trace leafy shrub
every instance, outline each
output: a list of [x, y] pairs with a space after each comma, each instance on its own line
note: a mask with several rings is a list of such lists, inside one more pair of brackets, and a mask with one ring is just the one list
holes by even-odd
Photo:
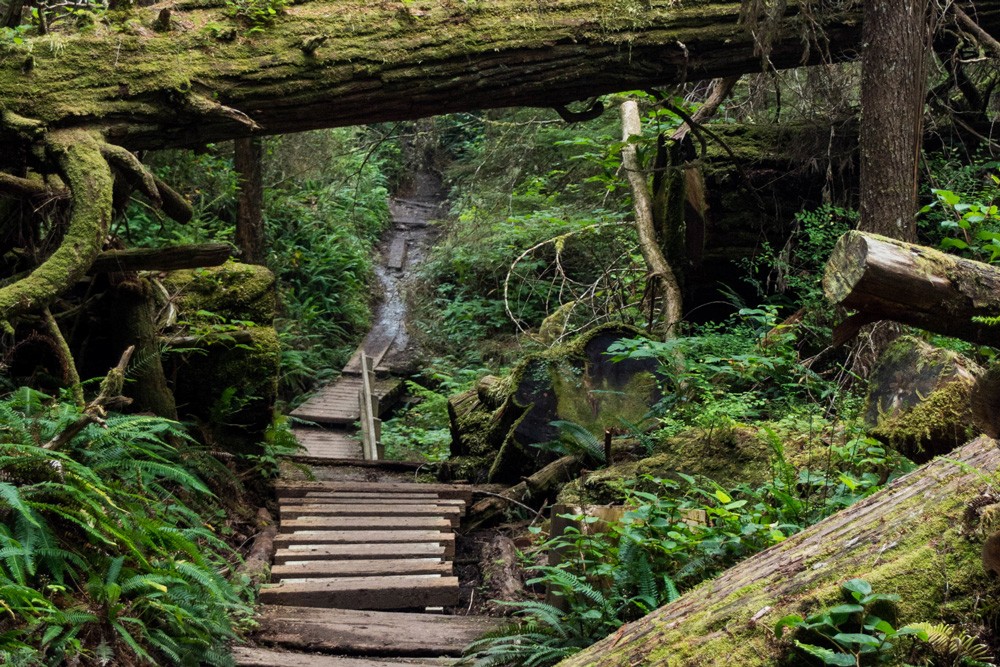
[[214, 507], [205, 477], [220, 465], [197, 449], [174, 421], [142, 416], [110, 416], [104, 426], [90, 425], [62, 446], [56, 438], [81, 417], [75, 407], [25, 388], [0, 400], [0, 605], [6, 611], [0, 619], [0, 655], [15, 655], [21, 664], [65, 664], [77, 656], [95, 664], [232, 664], [225, 644], [234, 637], [233, 617], [251, 613], [237, 590], [224, 576], [234, 555], [209, 525]]

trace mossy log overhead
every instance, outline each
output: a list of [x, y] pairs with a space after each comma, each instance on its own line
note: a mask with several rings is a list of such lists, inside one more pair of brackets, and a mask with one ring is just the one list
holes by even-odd
[[168, 271], [219, 266], [232, 257], [233, 249], [230, 245], [221, 243], [208, 243], [160, 248], [138, 248], [123, 250], [111, 250], [100, 253], [90, 267], [89, 273], [141, 271]]
[[[443, 113], [509, 106], [558, 106], [604, 93], [759, 71], [763, 61], [750, 30], [739, 20], [745, 4], [737, 0], [559, 0], [418, 1], [304, 0], [292, 4], [271, 24], [253, 32], [231, 15], [232, 5], [218, 0], [184, 0], [171, 6], [170, 31], [153, 30], [163, 5], [109, 13], [110, 26], [99, 24], [90, 32], [27, 40], [24, 46], [8, 46], [0, 65], [0, 106], [10, 113], [40, 121], [47, 127], [81, 126], [99, 130], [109, 141], [132, 149], [190, 145], [260, 133], [276, 133], [413, 118]], [[819, 18], [831, 53], [810, 43], [811, 20], [794, 0], [772, 30], [768, 66], [791, 67], [829, 57], [851, 58], [858, 44], [860, 11], [847, 10]], [[978, 13], [980, 23], [1000, 25], [1000, 9]]]
[[832, 303], [857, 311], [835, 335], [836, 342], [842, 342], [853, 335], [860, 326], [874, 321], [889, 320], [980, 344], [1000, 346], [1000, 328], [977, 322], [973, 318], [994, 317], [1000, 314], [1000, 269], [928, 248], [872, 234], [852, 231], [840, 238], [832, 253], [823, 278], [824, 293]]
[[955, 451], [950, 459], [939, 459], [900, 479], [887, 488], [742, 563], [567, 660], [560, 667], [630, 667], [636, 665], [679, 665], [760, 667], [797, 662], [781, 661], [792, 650], [790, 640], [776, 640], [772, 629], [777, 620], [792, 612], [805, 616], [841, 602], [839, 584], [854, 577], [866, 578], [877, 592], [899, 594], [898, 624], [941, 619], [952, 622], [972, 615], [982, 600], [996, 600], [996, 580], [989, 578], [983, 564], [997, 563], [997, 554], [983, 548], [988, 526], [980, 525], [980, 518], [990, 515], [983, 503], [997, 501], [984, 494], [1000, 465], [1000, 450], [992, 439], [980, 438]]

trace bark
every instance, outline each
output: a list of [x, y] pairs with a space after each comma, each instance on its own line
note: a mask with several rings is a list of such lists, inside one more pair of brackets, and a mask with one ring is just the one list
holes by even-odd
[[1000, 346], [1000, 328], [974, 321], [973, 317], [991, 317], [1000, 312], [1000, 268], [961, 258], [932, 249], [853, 230], [840, 238], [824, 271], [823, 286], [826, 297], [833, 303], [859, 312], [842, 325], [842, 329], [835, 333], [835, 343], [842, 343], [865, 324], [881, 320], [890, 320], [980, 344]]
[[500, 518], [506, 510], [513, 507], [529, 505], [547, 497], [564, 484], [577, 476], [583, 468], [583, 461], [577, 456], [564, 456], [499, 494], [492, 494], [476, 503], [470, 508], [468, 517], [463, 524], [466, 528], [466, 532], [470, 533], [494, 522]]
[[90, 133], [76, 130], [54, 132], [46, 138], [46, 146], [63, 179], [73, 195], [73, 205], [69, 224], [61, 244], [52, 254], [27, 277], [0, 289], [0, 320], [8, 320], [26, 313], [43, 309], [84, 275], [100, 250], [111, 217], [113, 181], [109, 167], [101, 152], [101, 143]]
[[864, 0], [864, 49], [862, 55], [861, 105], [862, 119], [860, 143], [861, 153], [860, 229], [912, 242], [916, 237], [915, 223], [919, 152], [922, 142], [922, 128], [926, 87], [926, 62], [929, 52], [930, 38], [928, 0]]
[[[754, 38], [740, 22], [742, 1], [708, 0], [681, 4], [673, 0], [650, 0], [636, 13], [622, 11], [619, 0], [579, 0], [545, 4], [530, 0], [492, 0], [488, 3], [427, 2], [420, 3], [314, 0], [292, 4], [273, 25], [253, 34], [227, 15], [224, 2], [180, 2], [172, 8], [170, 32], [151, 31], [159, 8], [134, 8], [129, 32], [98, 24], [93, 31], [64, 40], [59, 51], [40, 44], [33, 50], [34, 66], [28, 76], [21, 69], [25, 58], [7, 57], [0, 65], [0, 100], [8, 111], [41, 121], [47, 127], [83, 126], [101, 130], [109, 140], [131, 149], [186, 146], [261, 133], [280, 133], [509, 106], [556, 106], [606, 93], [758, 71], [763, 63], [754, 52]], [[822, 54], [802, 38], [808, 23], [797, 2], [789, 2], [783, 19], [775, 22], [768, 66], [784, 68], [821, 60]], [[859, 43], [859, 11], [850, 8], [823, 18], [834, 58], [851, 58]], [[979, 11], [981, 24], [988, 29], [1000, 20], [1000, 11]]]
[[993, 440], [981, 437], [956, 451], [950, 459], [939, 459], [892, 483], [889, 487], [732, 568], [560, 664], [564, 667], [617, 667], [660, 664], [759, 667], [792, 663], [790, 641], [776, 641], [772, 630], [777, 620], [792, 612], [805, 616], [843, 601], [838, 585], [853, 577], [866, 578], [878, 592], [900, 594], [898, 627], [910, 622], [938, 620], [946, 612], [952, 619], [974, 614], [977, 601], [996, 587], [989, 582], [980, 556], [984, 535], [976, 507], [990, 475], [1000, 467], [1000, 451]]
[[641, 251], [652, 278], [659, 286], [660, 295], [663, 300], [663, 318], [667, 336], [672, 336], [674, 328], [682, 318], [682, 296], [676, 275], [664, 255], [656, 233], [653, 212], [653, 205], [646, 177], [638, 159], [635, 141], [642, 135], [637, 103], [631, 99], [621, 104], [621, 114], [624, 145], [622, 149], [622, 165], [626, 171], [632, 193], [636, 227]]
[[274, 543], [278, 530], [278, 525], [266, 508], [259, 508], [257, 515], [257, 527], [259, 531], [254, 537], [249, 551], [245, 559], [238, 569], [238, 574], [247, 577], [253, 590], [258, 591], [261, 585], [267, 582], [270, 575], [270, 567], [274, 552]]
[[94, 261], [89, 270], [91, 274], [111, 272], [158, 271], [168, 271], [216, 266], [223, 264], [232, 256], [232, 248], [227, 244], [209, 243], [204, 244], [159, 248], [139, 248], [123, 250], [112, 250], [101, 252]]
[[175, 399], [168, 385], [162, 363], [160, 339], [155, 324], [155, 309], [148, 280], [135, 276], [118, 284], [113, 291], [113, 309], [120, 317], [114, 332], [114, 338], [119, 347], [133, 346], [135, 362], [130, 369], [132, 382], [127, 385], [124, 393], [134, 401], [136, 409], [174, 420], [178, 418]]
[[262, 170], [263, 144], [260, 136], [235, 140], [234, 165], [239, 181], [239, 192], [237, 200], [236, 225], [236, 244], [241, 252], [241, 261], [252, 264], [264, 264], [266, 250], [263, 211], [263, 193]]

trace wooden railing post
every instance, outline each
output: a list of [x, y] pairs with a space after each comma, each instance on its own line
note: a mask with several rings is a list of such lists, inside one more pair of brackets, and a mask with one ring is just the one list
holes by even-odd
[[383, 454], [380, 443], [381, 435], [381, 421], [378, 417], [379, 411], [379, 402], [373, 391], [374, 373], [370, 358], [362, 351], [361, 358], [361, 368], [362, 386], [359, 396], [360, 417], [363, 453], [365, 460], [379, 460]]

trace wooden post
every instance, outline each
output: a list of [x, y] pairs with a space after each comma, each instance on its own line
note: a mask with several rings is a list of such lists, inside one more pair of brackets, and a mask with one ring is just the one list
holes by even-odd
[[379, 445], [381, 424], [377, 417], [377, 399], [372, 391], [373, 373], [369, 357], [362, 351], [361, 356], [361, 365], [362, 387], [359, 397], [360, 418], [364, 459], [369, 460], [379, 460], [381, 454]]

